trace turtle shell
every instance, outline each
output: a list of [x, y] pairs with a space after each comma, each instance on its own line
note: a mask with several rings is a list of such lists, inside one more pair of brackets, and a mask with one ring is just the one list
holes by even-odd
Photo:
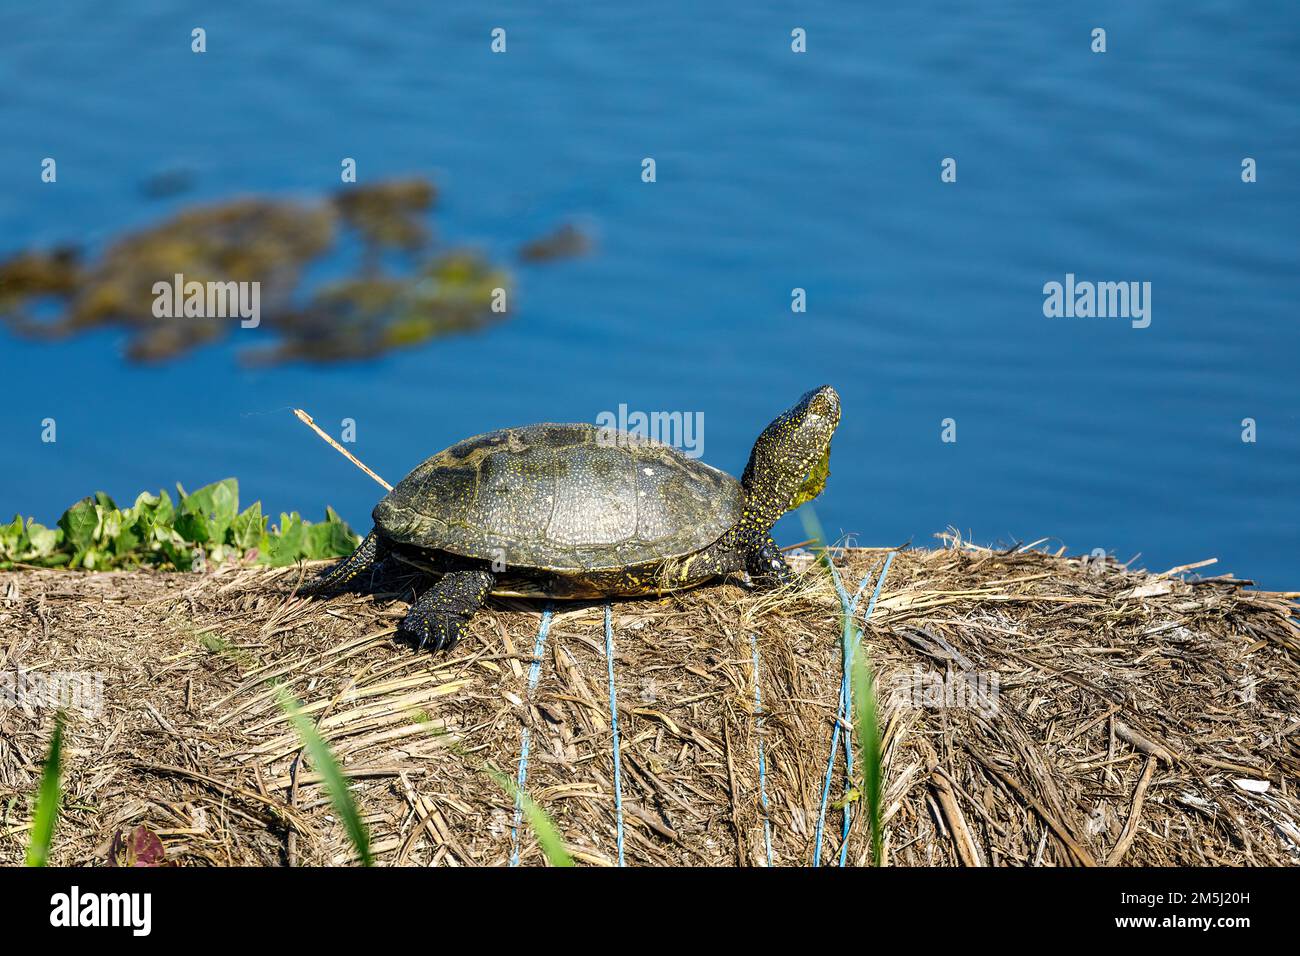
[[657, 442], [587, 424], [545, 424], [494, 431], [464, 440], [428, 458], [399, 483], [373, 510], [374, 525], [393, 542], [487, 560], [500, 560], [514, 568], [534, 568], [563, 573], [621, 569], [689, 555], [709, 546], [739, 521], [743, 508], [743, 490], [733, 477]]

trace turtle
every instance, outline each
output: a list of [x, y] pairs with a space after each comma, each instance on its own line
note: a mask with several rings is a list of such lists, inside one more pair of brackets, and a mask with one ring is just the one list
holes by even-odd
[[399, 629], [421, 648], [448, 651], [466, 634], [468, 623], [489, 595], [569, 600], [626, 598], [664, 593], [702, 585], [743, 570], [759, 588], [792, 584], [796, 576], [772, 538], [771, 529], [781, 515], [821, 492], [828, 474], [830, 443], [840, 418], [840, 397], [830, 385], [810, 390], [759, 434], [740, 480], [674, 448], [634, 433], [588, 424], [545, 423], [502, 429], [467, 438], [424, 460], [373, 508], [373, 528], [351, 554], [323, 572], [303, 590], [316, 595], [333, 591], [390, 557], [436, 577], [415, 599]]

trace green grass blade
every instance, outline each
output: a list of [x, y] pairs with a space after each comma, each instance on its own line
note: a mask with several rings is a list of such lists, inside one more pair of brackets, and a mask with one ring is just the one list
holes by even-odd
[[[850, 675], [852, 700], [855, 706], [857, 734], [863, 774], [863, 789], [870, 828], [873, 866], [882, 865], [883, 848], [881, 822], [883, 787], [883, 759], [877, 703], [874, 692], [874, 681], [866, 647], [861, 642], [861, 632], [841, 608], [843, 640], [855, 648]], [[821, 524], [811, 505], [806, 505], [798, 511], [806, 533], [815, 542], [812, 546], [818, 555], [819, 561], [834, 581], [834, 573]]]
[[807, 536], [813, 540], [812, 548], [818, 559], [829, 572], [831, 559], [827, 549], [823, 528], [812, 504], [806, 504], [797, 511]]
[[325, 741], [321, 738], [314, 725], [301, 713], [300, 704], [282, 687], [277, 687], [277, 693], [280, 706], [290, 718], [310, 758], [313, 767], [322, 775], [335, 810], [343, 821], [352, 845], [365, 866], [373, 866], [368, 833], [361, 819], [344, 775]]
[[60, 785], [64, 716], [61, 710], [56, 716], [54, 731], [45, 765], [32, 824], [30, 839], [26, 857], [26, 865], [33, 867], [46, 866], [54, 829], [59, 812], [61, 789]]
[[883, 781], [883, 758], [878, 719], [878, 711], [874, 691], [872, 670], [866, 658], [866, 648], [860, 645], [854, 659], [851, 674], [853, 699], [856, 705], [856, 726], [864, 778], [864, 791], [870, 826], [873, 866], [880, 866], [882, 861], [882, 837], [881, 820]]
[[565, 846], [557, 828], [543, 809], [536, 804], [526, 792], [521, 792], [513, 780], [500, 771], [489, 766], [484, 768], [501, 789], [513, 798], [519, 799], [524, 813], [536, 834], [543, 853], [550, 864], [557, 867], [572, 867], [574, 863]]

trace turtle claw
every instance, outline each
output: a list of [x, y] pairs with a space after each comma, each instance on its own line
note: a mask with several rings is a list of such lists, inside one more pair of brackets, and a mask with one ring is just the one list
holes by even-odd
[[796, 579], [796, 575], [792, 568], [782, 559], [778, 557], [771, 562], [771, 570], [768, 579], [773, 586], [780, 587], [786, 587], [792, 585]]
[[757, 586], [771, 589], [787, 587], [795, 583], [796, 575], [788, 565], [782, 564], [778, 567], [774, 566], [763, 569], [751, 576]]
[[400, 628], [423, 650], [427, 645], [433, 653], [451, 650], [467, 631], [469, 621], [482, 604], [483, 599], [490, 590], [494, 579], [490, 572], [480, 568], [468, 568], [447, 572], [439, 582], [425, 591], [412, 606]]
[[773, 541], [769, 536], [766, 541], [750, 555], [748, 562], [750, 574], [755, 583], [763, 587], [776, 588], [789, 586], [796, 581], [797, 576]]
[[417, 621], [404, 621], [401, 629], [409, 635], [415, 642], [419, 651], [427, 649], [433, 653], [449, 651], [455, 647], [466, 628], [467, 621], [458, 615], [434, 613]]

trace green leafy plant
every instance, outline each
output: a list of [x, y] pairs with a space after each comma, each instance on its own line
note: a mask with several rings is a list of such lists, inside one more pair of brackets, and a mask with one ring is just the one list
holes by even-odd
[[308, 523], [296, 512], [280, 515], [279, 525], [270, 525], [258, 501], [240, 512], [237, 479], [229, 478], [188, 493], [178, 482], [176, 502], [164, 489], [158, 495], [142, 492], [130, 507], [122, 509], [103, 491], [77, 502], [62, 515], [53, 529], [17, 515], [9, 524], [0, 524], [0, 570], [20, 564], [93, 570], [149, 565], [178, 570], [193, 570], [199, 553], [215, 565], [232, 559], [279, 567], [303, 560], [324, 559], [348, 555], [357, 544], [358, 538], [332, 508], [327, 508], [324, 522]]
[[32, 867], [43, 867], [47, 862], [54, 829], [59, 812], [61, 797], [61, 770], [64, 718], [61, 710], [56, 716], [55, 726], [43, 772], [34, 815], [26, 858], [26, 865]]
[[277, 698], [281, 707], [289, 717], [304, 745], [313, 766], [322, 776], [335, 811], [343, 821], [350, 840], [363, 865], [372, 866], [373, 862], [368, 833], [360, 816], [344, 775], [331, 751], [314, 726], [301, 712], [301, 704], [282, 687], [277, 686]]

